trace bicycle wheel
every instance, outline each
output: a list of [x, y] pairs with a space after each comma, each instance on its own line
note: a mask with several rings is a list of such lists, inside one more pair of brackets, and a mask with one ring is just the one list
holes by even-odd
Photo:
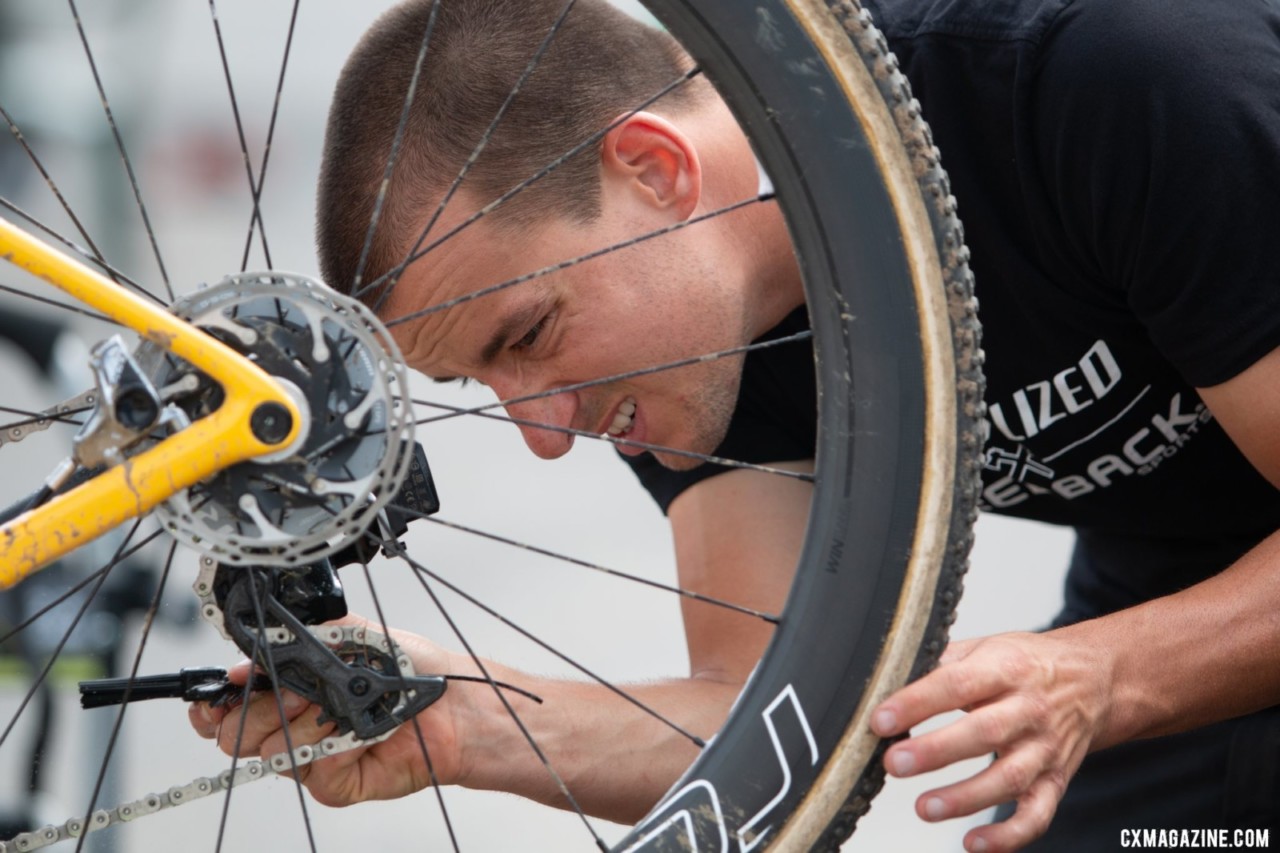
[[[583, 843], [616, 850], [834, 849], [847, 837], [884, 779], [879, 757], [885, 745], [869, 732], [868, 710], [899, 686], [928, 669], [940, 655], [960, 590], [976, 507], [982, 427], [980, 353], [971, 279], [954, 201], [919, 109], [882, 38], [854, 0], [770, 0], [745, 6], [735, 0], [653, 0], [647, 7], [682, 44], [733, 111], [777, 192], [747, 202], [781, 206], [804, 279], [819, 392], [817, 448], [808, 526], [793, 583], [772, 640], [727, 719], [682, 777], [639, 825], [613, 833], [588, 830]], [[240, 130], [254, 210], [251, 226], [266, 253], [264, 220], [270, 218], [262, 163], [255, 169]], [[415, 559], [402, 560], [425, 585], [444, 582]], [[88, 257], [102, 259], [95, 243], [82, 231]], [[213, 73], [233, 77], [224, 52]], [[195, 320], [203, 316], [197, 297], [184, 308]], [[133, 191], [140, 187], [125, 154]], [[187, 779], [144, 781], [152, 787]], [[228, 272], [245, 265], [233, 255]]]

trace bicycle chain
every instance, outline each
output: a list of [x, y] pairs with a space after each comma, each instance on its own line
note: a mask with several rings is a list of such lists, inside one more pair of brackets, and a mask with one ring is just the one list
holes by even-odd
[[[321, 759], [384, 741], [393, 735], [398, 726], [378, 736], [362, 739], [351, 732], [325, 738], [316, 744], [302, 745], [292, 749], [292, 762], [288, 751], [261, 759], [250, 759], [236, 768], [211, 777], [199, 777], [184, 785], [172, 787], [164, 793], [153, 793], [111, 809], [96, 809], [89, 818], [88, 831], [93, 832], [121, 823], [125, 823], [272, 775], [302, 767]], [[72, 818], [58, 825], [50, 825], [0, 842], [0, 853], [27, 853], [65, 840], [77, 838], [84, 832], [84, 818]], [[335, 646], [347, 643], [366, 645], [386, 651], [393, 649], [390, 639], [380, 632], [363, 626], [308, 626], [308, 632], [325, 644]], [[198, 578], [195, 585], [202, 602], [202, 615], [223, 632], [222, 613], [215, 603], [208, 584]], [[281, 645], [294, 641], [293, 633], [283, 628], [266, 628], [267, 643]], [[411, 678], [415, 673], [408, 655], [398, 654], [396, 658], [402, 677]], [[214, 561], [203, 558], [202, 569]]]
[[[394, 732], [388, 732], [378, 737], [362, 740], [351, 734], [326, 738], [317, 744], [297, 746], [292, 752], [293, 760], [289, 759], [289, 753], [279, 753], [264, 759], [252, 759], [243, 763], [234, 770], [226, 770], [216, 776], [196, 778], [186, 785], [175, 786], [163, 793], [153, 793], [111, 809], [98, 809], [89, 818], [88, 832], [93, 832], [121, 823], [125, 823], [269, 776], [303, 767], [315, 761], [385, 740]], [[66, 840], [78, 838], [83, 832], [84, 818], [72, 818], [59, 825], [49, 825], [41, 829], [21, 834], [8, 841], [0, 841], [0, 853], [26, 853]]]
[[[47, 430], [65, 416], [96, 407], [99, 397], [97, 387], [89, 389], [58, 404], [38, 412], [39, 418], [15, 425], [0, 433], [0, 446], [20, 442], [34, 432]], [[193, 383], [184, 379], [159, 390], [161, 399], [168, 401], [175, 393], [194, 390]], [[66, 421], [74, 424], [76, 421]]]
[[94, 388], [77, 395], [65, 401], [38, 413], [40, 418], [10, 427], [0, 435], [0, 446], [21, 441], [33, 432], [46, 430], [62, 416], [70, 413], [92, 407], [97, 403], [97, 389]]

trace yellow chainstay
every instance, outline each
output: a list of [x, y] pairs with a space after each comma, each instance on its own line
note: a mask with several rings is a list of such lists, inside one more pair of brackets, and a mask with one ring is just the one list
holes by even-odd
[[[0, 219], [0, 257], [25, 269], [199, 368], [223, 386], [226, 399], [218, 411], [72, 490], [0, 527], [0, 590], [7, 589], [31, 573], [124, 522], [148, 512], [160, 502], [231, 465], [268, 452], [293, 441], [302, 424], [296, 404], [263, 370], [225, 345], [155, 305]], [[292, 418], [292, 429], [279, 445], [267, 445], [256, 438], [249, 427], [250, 415], [260, 405], [269, 401], [285, 406]]]

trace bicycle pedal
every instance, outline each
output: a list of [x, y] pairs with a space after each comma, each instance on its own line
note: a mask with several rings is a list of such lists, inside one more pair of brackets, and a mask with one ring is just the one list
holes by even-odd
[[[81, 706], [86, 709], [109, 706], [130, 702], [160, 698], [181, 698], [189, 702], [204, 701], [223, 705], [244, 692], [244, 686], [229, 682], [227, 669], [220, 667], [195, 667], [184, 669], [177, 673], [125, 678], [100, 679], [80, 682]], [[264, 675], [256, 674], [249, 690], [259, 690], [269, 686], [270, 682]]]

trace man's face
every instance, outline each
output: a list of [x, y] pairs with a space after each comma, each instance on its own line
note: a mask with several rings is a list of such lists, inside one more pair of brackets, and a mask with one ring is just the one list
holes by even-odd
[[[435, 379], [467, 377], [491, 387], [502, 401], [737, 347], [749, 341], [740, 262], [718, 247], [706, 226], [694, 225], [391, 328], [410, 366]], [[506, 406], [513, 419], [617, 436], [633, 441], [702, 453], [711, 453], [723, 437], [737, 396], [742, 358], [730, 357], [601, 384]], [[441, 245], [407, 270], [382, 313], [389, 320], [595, 251], [670, 224], [662, 210], [607, 198], [601, 218], [586, 227], [560, 218], [516, 234], [481, 219]], [[541, 458], [556, 458], [569, 450], [574, 436], [521, 424], [525, 442]], [[456, 202], [432, 231], [442, 235], [464, 219], [471, 206]], [[694, 467], [699, 460], [656, 451], [660, 463], [678, 469]], [[623, 453], [643, 452], [623, 445]]]

